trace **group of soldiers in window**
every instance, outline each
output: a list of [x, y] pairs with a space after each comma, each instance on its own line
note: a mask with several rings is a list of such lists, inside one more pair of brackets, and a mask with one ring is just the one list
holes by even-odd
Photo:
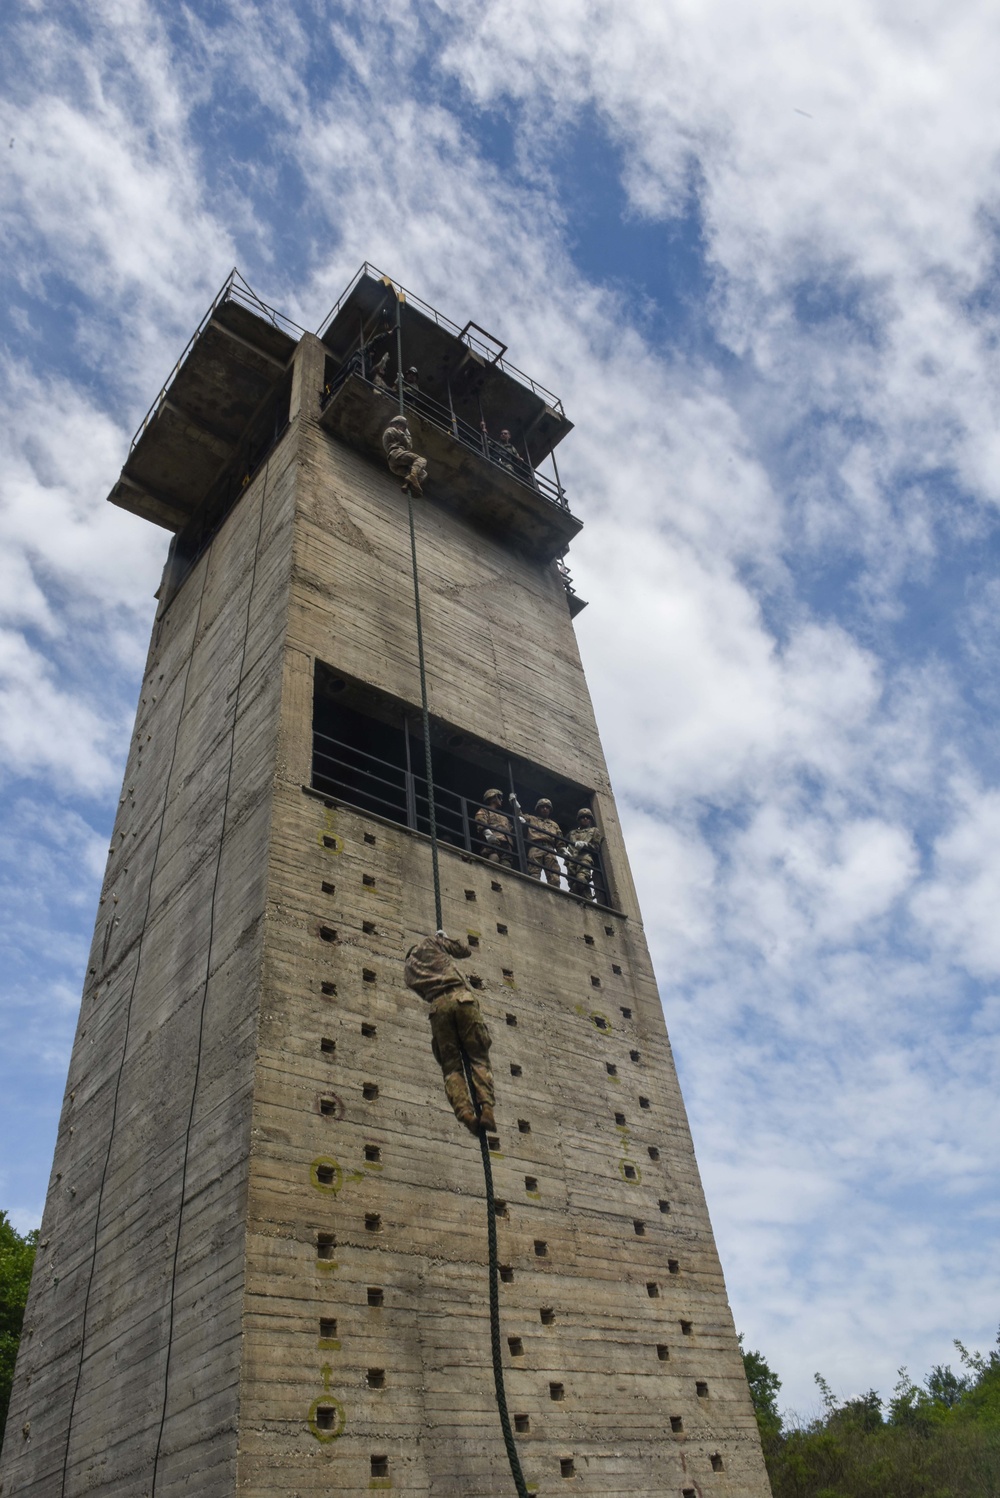
[[[560, 855], [564, 858], [570, 893], [586, 898], [595, 899], [592, 883], [595, 863], [602, 839], [590, 807], [581, 807], [577, 814], [577, 826], [566, 835], [552, 816], [552, 802], [544, 796], [538, 800], [532, 814], [523, 812], [513, 792], [508, 799], [511, 811], [521, 824], [529, 875], [540, 881], [544, 873], [546, 882], [559, 888], [561, 880]], [[512, 816], [503, 811], [503, 794], [499, 789], [491, 788], [485, 791], [482, 805], [475, 814], [483, 855], [491, 861], [513, 869], [517, 865], [516, 834]]]

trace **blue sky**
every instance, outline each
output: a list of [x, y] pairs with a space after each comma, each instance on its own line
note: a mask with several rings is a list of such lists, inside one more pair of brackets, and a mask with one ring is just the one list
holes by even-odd
[[508, 342], [513, 360], [559, 393], [576, 424], [559, 469], [586, 527], [569, 560], [588, 608], [577, 627], [627, 834], [737, 1322], [783, 1375], [786, 1405], [808, 1415], [818, 1368], [845, 1397], [949, 1358], [952, 1338], [987, 1345], [1000, 1322], [996, 1141], [1000, 1128], [1000, 764], [997, 753], [1000, 529], [997, 30], [985, 2], [762, 4], [484, 0], [162, 5], [116, 0], [53, 7], [13, 0], [3, 20], [0, 474], [0, 763], [3, 986], [0, 1013], [0, 1202], [24, 1228], [40, 1216], [75, 1012], [167, 535], [103, 504], [137, 423], [233, 263], [264, 298], [314, 328], [366, 257], [461, 323], [471, 316]]

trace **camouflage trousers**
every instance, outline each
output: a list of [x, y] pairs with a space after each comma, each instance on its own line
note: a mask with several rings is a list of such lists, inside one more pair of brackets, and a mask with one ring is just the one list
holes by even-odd
[[427, 473], [427, 463], [426, 459], [411, 451], [401, 448], [395, 448], [387, 455], [387, 461], [390, 470], [394, 475], [406, 479], [414, 469], [415, 480], [422, 485]]
[[495, 832], [492, 842], [484, 842], [482, 851], [485, 858], [490, 861], [510, 868], [514, 867], [513, 845], [506, 835]]
[[567, 858], [566, 867], [571, 892], [577, 895], [586, 896], [591, 893], [591, 882], [594, 864], [593, 856], [589, 853], [583, 852]]
[[538, 844], [530, 844], [527, 850], [528, 873], [533, 878], [540, 879], [542, 870], [544, 868], [548, 882], [560, 888], [560, 868], [558, 860], [552, 849]]
[[446, 1092], [457, 1118], [471, 1110], [472, 1105], [462, 1061], [462, 1052], [468, 1057], [477, 1101], [492, 1108], [495, 1102], [494, 1081], [489, 1061], [491, 1038], [477, 1001], [467, 997], [467, 989], [456, 987], [445, 992], [432, 1002], [429, 1013], [432, 1036], [432, 1051], [443, 1073]]

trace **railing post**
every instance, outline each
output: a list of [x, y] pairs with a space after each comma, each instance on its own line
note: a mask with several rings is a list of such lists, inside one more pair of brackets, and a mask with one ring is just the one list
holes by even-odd
[[416, 801], [415, 785], [412, 771], [409, 726], [409, 719], [404, 714], [404, 736], [406, 767], [404, 771], [407, 823], [412, 830], [417, 830]]
[[462, 828], [466, 851], [471, 853], [473, 851], [471, 838], [470, 823], [467, 798], [460, 796], [462, 820]]

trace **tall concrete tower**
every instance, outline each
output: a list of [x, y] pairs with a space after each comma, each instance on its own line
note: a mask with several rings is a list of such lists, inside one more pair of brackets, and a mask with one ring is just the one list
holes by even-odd
[[[403, 986], [403, 951], [434, 919], [407, 500], [380, 452], [402, 370], [410, 425], [431, 472], [416, 522], [445, 926], [471, 943], [470, 975], [493, 1035], [499, 1126], [489, 1145], [498, 1204], [502, 1345], [508, 1403], [529, 1489], [633, 1498], [766, 1498], [768, 1489], [750, 1400], [571, 618], [581, 607], [560, 560], [578, 529], [554, 466], [554, 448], [570, 429], [558, 399], [507, 363], [504, 346], [471, 322], [461, 329], [366, 265], [316, 337], [291, 326], [230, 277], [144, 421], [110, 500], [173, 532], [89, 960], [2, 1462], [3, 1497], [270, 1498], [382, 1490], [463, 1498], [512, 1493], [491, 1374], [482, 1160], [446, 1103], [421, 1002]], [[526, 810], [545, 793], [565, 830], [588, 805], [605, 837], [591, 884], [533, 878], [519, 840], [505, 863], [489, 861], [474, 815], [487, 787], [514, 788]]]

